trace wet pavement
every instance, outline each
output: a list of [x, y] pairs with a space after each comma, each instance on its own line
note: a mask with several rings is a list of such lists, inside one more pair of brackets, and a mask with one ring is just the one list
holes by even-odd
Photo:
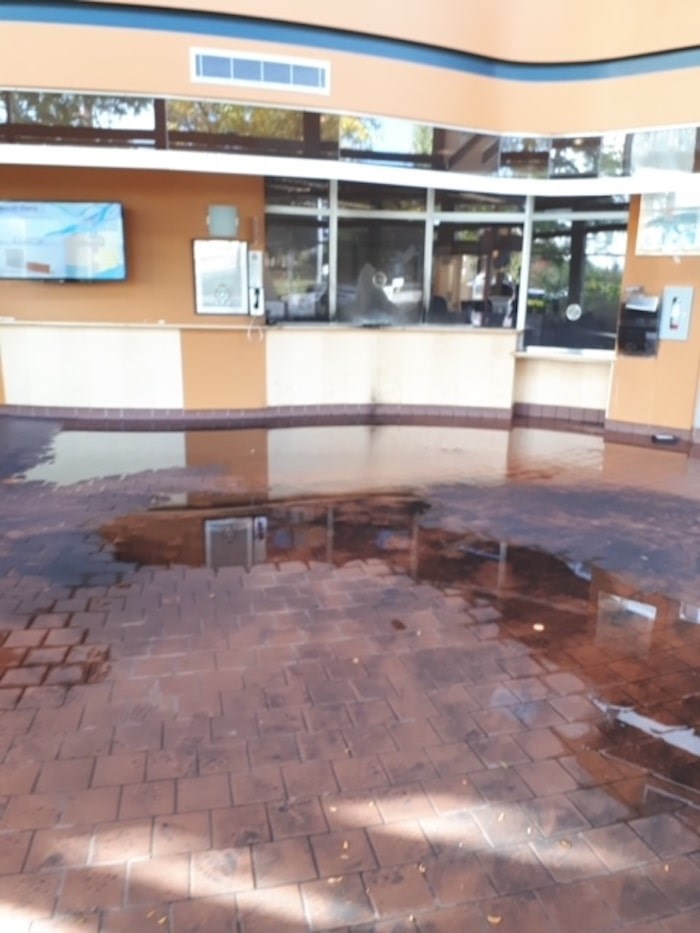
[[61, 432], [57, 425], [0, 419], [0, 927], [1, 931], [319, 931], [624, 930], [693, 931], [700, 925], [700, 594], [697, 541], [700, 512], [700, 462], [677, 452], [607, 445], [599, 437], [523, 429], [506, 431], [367, 428], [142, 435]]

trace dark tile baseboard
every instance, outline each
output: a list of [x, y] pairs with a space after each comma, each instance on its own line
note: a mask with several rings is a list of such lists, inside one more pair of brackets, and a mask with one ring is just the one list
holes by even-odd
[[691, 449], [691, 444], [698, 444], [698, 439], [694, 438], [691, 430], [672, 428], [660, 425], [640, 424], [609, 419], [605, 420], [604, 439], [614, 442], [642, 446], [656, 446], [685, 453]]
[[549, 423], [558, 422], [569, 424], [578, 428], [583, 426], [602, 428], [606, 419], [604, 410], [587, 408], [523, 403], [515, 403], [513, 407], [513, 415], [515, 420], [525, 420], [532, 423], [539, 421], [545, 421]]
[[327, 425], [374, 424], [403, 424], [510, 428], [512, 420], [511, 409], [465, 406], [396, 405], [365, 405], [327, 405], [281, 406], [253, 409], [204, 410], [162, 409], [99, 409], [8, 405], [0, 406], [0, 416], [7, 416], [42, 419], [59, 422], [67, 429], [120, 430], [189, 430]]

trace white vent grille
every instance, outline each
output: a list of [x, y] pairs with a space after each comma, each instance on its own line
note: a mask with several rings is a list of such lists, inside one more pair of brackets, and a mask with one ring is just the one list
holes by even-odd
[[327, 95], [330, 91], [330, 63], [304, 59], [293, 59], [271, 56], [257, 56], [244, 53], [220, 51], [207, 49], [192, 49], [190, 73], [192, 82], [266, 88]]

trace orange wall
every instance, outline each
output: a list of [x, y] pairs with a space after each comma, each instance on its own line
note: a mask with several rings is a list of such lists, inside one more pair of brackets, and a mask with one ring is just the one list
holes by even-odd
[[[149, 0], [149, 6], [236, 14], [282, 21], [303, 23], [390, 37], [462, 50], [496, 58], [520, 61], [577, 61], [610, 58], [700, 44], [700, 6], [696, 0], [640, 0], [627, 1], [589, 0], [584, 7], [574, 8], [562, 0], [434, 0], [429, 4], [409, 2], [400, 6], [368, 0], [356, 0], [351, 4], [318, 0], [297, 0], [292, 4], [287, 0]], [[122, 4], [143, 6], [143, 0], [121, 0]], [[92, 0], [97, 3], [113, 3], [113, 0]]]
[[[386, 59], [303, 47], [155, 31], [5, 23], [0, 30], [0, 87], [210, 98], [344, 112], [374, 114], [496, 133], [556, 134], [585, 133], [697, 122], [697, 95], [700, 90], [700, 67], [633, 77], [564, 83], [508, 81]], [[191, 83], [189, 79], [189, 50], [198, 47], [302, 56], [329, 61], [333, 69], [330, 96]]]
[[183, 366], [183, 387], [185, 409], [204, 410], [247, 409], [264, 407], [266, 403], [266, 355], [264, 329], [257, 328], [249, 331], [203, 331], [199, 330], [183, 331], [181, 339]]
[[251, 239], [255, 219], [260, 226], [264, 217], [264, 191], [262, 178], [141, 171], [1, 166], [0, 171], [0, 198], [15, 199], [82, 200], [115, 200], [124, 204], [127, 247], [128, 279], [125, 283], [102, 283], [98, 285], [56, 284], [0, 281], [0, 307], [2, 315], [20, 320], [197, 324], [239, 323], [235, 318], [209, 318], [195, 315], [191, 239], [207, 236], [207, 213], [209, 204], [233, 204], [239, 208], [241, 239]]
[[660, 340], [657, 357], [643, 358], [620, 355], [615, 361], [608, 419], [642, 425], [690, 430], [693, 425], [700, 358], [700, 257], [662, 257], [636, 256], [635, 249], [640, 202], [638, 197], [633, 199], [630, 208], [630, 225], [623, 287], [643, 286], [648, 294], [661, 296], [665, 286], [693, 286], [695, 290], [689, 338], [686, 342]]

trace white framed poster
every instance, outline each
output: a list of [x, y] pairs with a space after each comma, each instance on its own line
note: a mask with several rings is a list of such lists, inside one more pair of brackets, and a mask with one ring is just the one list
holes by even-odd
[[685, 194], [678, 192], [671, 193], [642, 194], [636, 244], [636, 255], [700, 255], [700, 197], [696, 194]]
[[199, 239], [193, 241], [194, 276], [195, 282], [195, 309], [197, 314], [236, 315], [248, 315], [247, 243], [239, 240], [225, 239]]

